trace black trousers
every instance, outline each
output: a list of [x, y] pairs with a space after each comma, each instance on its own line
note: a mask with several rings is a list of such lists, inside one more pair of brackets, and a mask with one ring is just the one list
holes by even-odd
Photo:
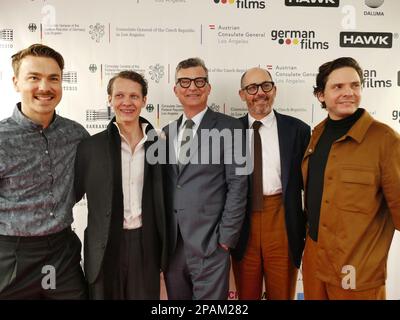
[[44, 236], [21, 237], [17, 236], [6, 236], [0, 235], [0, 299], [10, 299], [14, 300], [27, 299], [61, 299], [66, 300], [87, 299], [87, 285], [80, 265], [81, 255], [81, 243], [78, 236], [69, 228], [55, 234]]
[[[89, 285], [89, 291], [90, 299], [99, 300], [107, 299], [108, 300], [156, 300], [160, 298], [160, 270], [154, 266], [150, 265], [145, 265], [143, 249], [143, 243], [142, 228], [128, 230], [124, 229], [122, 232], [119, 261], [115, 261], [116, 267], [116, 273], [105, 275], [102, 268], [97, 279], [94, 283]], [[110, 296], [105, 293], [105, 277], [112, 277], [112, 288]], [[104, 257], [106, 260], [108, 257]]]

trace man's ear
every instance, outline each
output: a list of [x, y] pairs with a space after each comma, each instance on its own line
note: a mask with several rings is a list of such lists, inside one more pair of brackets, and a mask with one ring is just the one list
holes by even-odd
[[12, 79], [14, 88], [16, 91], [17, 92], [19, 92], [20, 91], [18, 85], [18, 78], [15, 76], [14, 75]]
[[247, 100], [245, 98], [245, 91], [241, 89], [240, 88], [239, 92], [238, 92], [240, 97], [242, 101], [243, 101]]
[[326, 102], [325, 101], [324, 94], [323, 92], [320, 92], [316, 93], [316, 96], [320, 103]]

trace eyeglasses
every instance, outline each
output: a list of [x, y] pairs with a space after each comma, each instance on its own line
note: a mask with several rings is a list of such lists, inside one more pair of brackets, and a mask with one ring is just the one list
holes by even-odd
[[248, 85], [241, 90], [246, 90], [247, 93], [251, 95], [255, 95], [258, 91], [258, 90], [260, 86], [264, 93], [270, 92], [274, 87], [274, 82], [272, 81], [266, 81], [260, 84], [252, 84]]
[[192, 79], [190, 78], [181, 78], [177, 79], [176, 84], [178, 84], [183, 88], [189, 88], [191, 85], [192, 81], [193, 81], [196, 87], [199, 88], [203, 88], [208, 82], [208, 81], [207, 77], [200, 77]]

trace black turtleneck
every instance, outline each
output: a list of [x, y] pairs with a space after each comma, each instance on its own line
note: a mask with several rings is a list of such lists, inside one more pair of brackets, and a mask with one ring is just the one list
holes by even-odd
[[309, 236], [316, 242], [318, 238], [318, 231], [322, 196], [323, 192], [325, 168], [331, 147], [334, 142], [346, 134], [363, 113], [365, 109], [358, 108], [352, 115], [340, 120], [333, 120], [328, 117], [325, 128], [315, 148], [314, 153], [310, 155], [309, 162], [306, 201], [308, 221], [309, 225]]

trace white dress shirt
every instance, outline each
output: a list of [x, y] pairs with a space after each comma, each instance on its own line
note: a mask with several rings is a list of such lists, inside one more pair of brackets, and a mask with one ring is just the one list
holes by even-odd
[[122, 176], [123, 203], [124, 207], [124, 216], [123, 229], [135, 229], [142, 226], [142, 200], [144, 177], [145, 151], [144, 144], [147, 139], [145, 131], [148, 124], [144, 122], [142, 125], [143, 137], [136, 146], [133, 152], [127, 139], [123, 135], [117, 123], [114, 122], [118, 129], [121, 139], [121, 154]]
[[[267, 116], [260, 120], [259, 120], [262, 124], [259, 129], [261, 139], [262, 151], [262, 161], [263, 183], [263, 195], [272, 195], [282, 193], [281, 171], [280, 154], [277, 124], [275, 114], [272, 110]], [[257, 121], [248, 113], [249, 128], [251, 128], [254, 121]]]

